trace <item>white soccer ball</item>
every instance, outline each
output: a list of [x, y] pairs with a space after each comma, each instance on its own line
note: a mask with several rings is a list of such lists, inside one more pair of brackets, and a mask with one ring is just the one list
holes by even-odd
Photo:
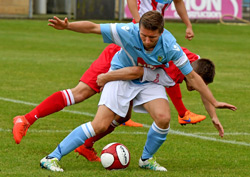
[[122, 145], [124, 144], [114, 142], [109, 144], [104, 147], [101, 153], [101, 162], [104, 168], [109, 170], [118, 169], [122, 169], [127, 168], [130, 162], [130, 154], [126, 146]]

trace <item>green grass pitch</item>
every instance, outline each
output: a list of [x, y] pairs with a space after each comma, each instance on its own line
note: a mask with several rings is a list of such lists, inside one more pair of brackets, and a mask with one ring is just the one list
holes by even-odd
[[[94, 146], [99, 154], [105, 145], [112, 142], [120, 142], [127, 146], [131, 154], [130, 166], [126, 170], [114, 171], [107, 171], [98, 163], [90, 163], [82, 157], [77, 157], [73, 151], [61, 160], [61, 164], [65, 171], [64, 173], [58, 173], [42, 170], [39, 166], [39, 160], [54, 150], [59, 142], [72, 130], [81, 124], [92, 120], [97, 108], [100, 93], [82, 103], [66, 108], [62, 111], [38, 120], [30, 129], [19, 145], [15, 145], [11, 132], [13, 124], [12, 119], [17, 115], [22, 115], [32, 110], [34, 106], [56, 91], [74, 87], [83, 73], [98, 56], [107, 44], [103, 43], [100, 35], [94, 35], [80, 34], [69, 31], [57, 31], [47, 26], [47, 21], [27, 20], [0, 20], [0, 150], [0, 176], [103, 176], [139, 176], [190, 176], [194, 177], [209, 176], [249, 176], [250, 156], [250, 115], [249, 111], [250, 91], [250, 26], [227, 26], [216, 24], [193, 24], [195, 38], [191, 41], [184, 40], [185, 28], [184, 24], [166, 22], [166, 27], [177, 39], [178, 43], [203, 57], [212, 59], [216, 66], [216, 74], [214, 83], [209, 86], [217, 100], [227, 102], [237, 106], [239, 110], [235, 112], [228, 110], [216, 110], [225, 131], [225, 138], [220, 138], [202, 104], [198, 92], [187, 92], [184, 83], [181, 85], [183, 100], [187, 108], [196, 113], [207, 115], [207, 119], [201, 123], [194, 125], [180, 126], [177, 121], [177, 112], [170, 103], [172, 116], [171, 129], [166, 141], [158, 151], [156, 155], [157, 161], [168, 169], [167, 173], [145, 170], [138, 168], [138, 163], [146, 138], [148, 128], [118, 127], [115, 132], [100, 140]], [[152, 121], [149, 115], [133, 113], [133, 120], [150, 126]]]

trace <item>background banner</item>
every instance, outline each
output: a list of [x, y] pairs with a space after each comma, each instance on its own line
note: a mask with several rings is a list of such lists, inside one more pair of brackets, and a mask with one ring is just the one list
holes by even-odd
[[[184, 0], [185, 5], [190, 19], [203, 19], [210, 20], [220, 19], [221, 16], [227, 14], [235, 16], [239, 18], [242, 18], [242, 0]], [[168, 9], [165, 12], [164, 18], [169, 19], [178, 19], [180, 18], [177, 13], [174, 6], [173, 2]], [[125, 13], [124, 18], [132, 18], [132, 16], [128, 8], [126, 3], [125, 6]]]

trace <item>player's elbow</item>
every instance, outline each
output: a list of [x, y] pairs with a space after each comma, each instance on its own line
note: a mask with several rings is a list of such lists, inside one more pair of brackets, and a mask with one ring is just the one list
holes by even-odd
[[144, 73], [144, 71], [143, 67], [137, 66], [132, 66], [134, 67], [130, 67], [130, 71], [129, 71], [131, 75], [133, 78], [134, 79], [142, 78], [142, 77]]

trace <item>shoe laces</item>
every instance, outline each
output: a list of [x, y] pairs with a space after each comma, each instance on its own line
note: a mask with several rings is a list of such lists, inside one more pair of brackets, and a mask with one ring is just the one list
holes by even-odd
[[192, 116], [196, 116], [198, 115], [190, 111], [188, 111], [187, 115]]
[[77, 148], [76, 151], [77, 152], [82, 155], [85, 156], [83, 152], [84, 151], [86, 151], [87, 149], [88, 154], [92, 154], [96, 155], [97, 153], [93, 147], [89, 148], [85, 146], [84, 148], [80, 146], [80, 147]]
[[180, 117], [180, 119], [187, 120], [189, 117], [191, 112], [188, 110], [187, 110], [184, 115], [183, 117], [178, 116]]
[[51, 162], [51, 166], [57, 167], [60, 168], [62, 167], [60, 166], [57, 159], [52, 159]]
[[151, 158], [153, 159], [148, 159], [149, 164], [154, 168], [161, 167], [156, 161], [156, 157]]
[[195, 117], [198, 115], [188, 110], [184, 113], [186, 114], [180, 119], [184, 119], [185, 120], [190, 118], [191, 117]]
[[88, 153], [92, 155], [96, 155], [97, 153], [93, 147], [90, 148], [86, 147], [85, 147], [88, 151]]
[[96, 156], [97, 153], [95, 149], [93, 148], [86, 148], [88, 149], [92, 152], [90, 153], [94, 153]]
[[20, 125], [24, 128], [20, 129], [20, 133], [24, 136], [25, 136], [28, 129], [30, 125], [26, 119], [24, 118], [26, 120], [22, 120], [24, 119], [20, 117], [20, 119], [19, 117], [15, 123], [16, 124], [22, 124]]
[[189, 117], [194, 118], [192, 119], [197, 118], [198, 119], [204, 117], [201, 115], [199, 115], [192, 112], [188, 110], [188, 111], [187, 115], [186, 113], [184, 117], [188, 116]]

